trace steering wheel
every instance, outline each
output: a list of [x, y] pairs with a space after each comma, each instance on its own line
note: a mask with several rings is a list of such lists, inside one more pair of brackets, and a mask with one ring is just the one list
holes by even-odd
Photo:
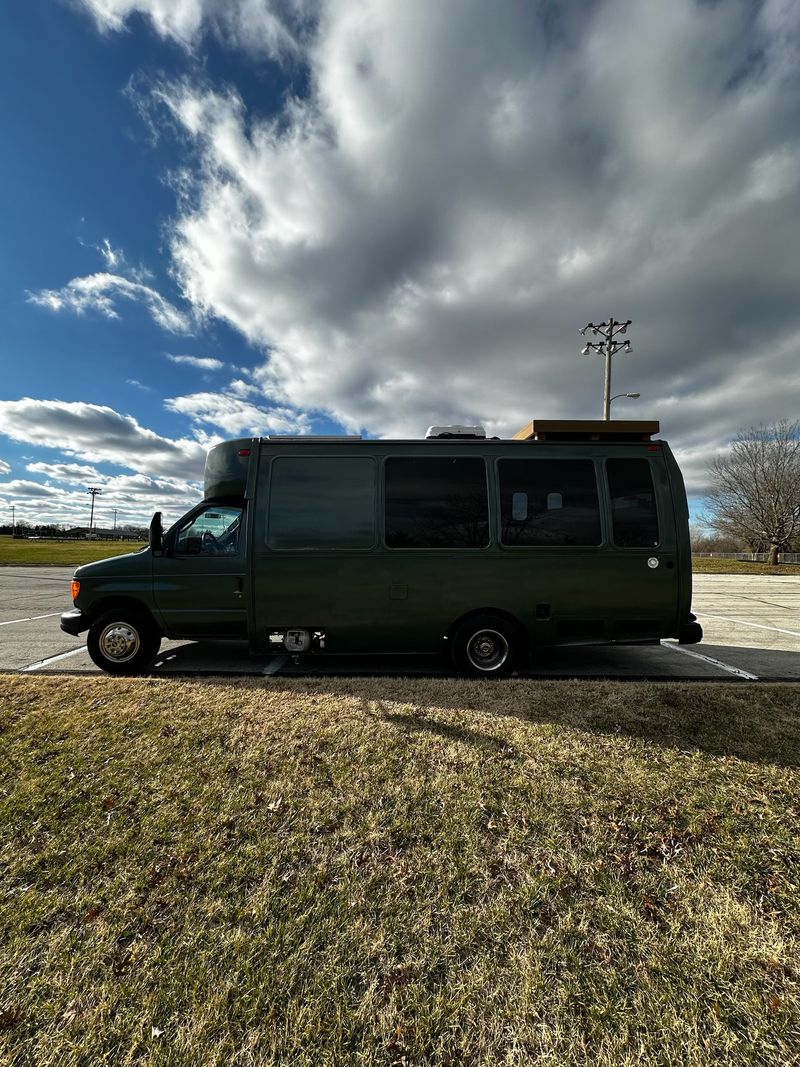
[[201, 541], [202, 545], [202, 550], [219, 551], [219, 543], [214, 535], [209, 531], [207, 530], [203, 532]]

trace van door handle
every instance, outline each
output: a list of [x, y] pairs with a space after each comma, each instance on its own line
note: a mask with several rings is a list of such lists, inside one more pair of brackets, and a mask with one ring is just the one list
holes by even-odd
[[243, 596], [243, 578], [236, 578], [236, 588], [233, 595], [240, 598]]

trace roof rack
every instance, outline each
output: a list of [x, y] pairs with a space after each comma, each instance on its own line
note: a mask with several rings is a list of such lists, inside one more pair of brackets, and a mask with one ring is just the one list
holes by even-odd
[[656, 421], [610, 420], [533, 420], [513, 435], [513, 440], [558, 441], [650, 441], [653, 435], [660, 432], [660, 423]]

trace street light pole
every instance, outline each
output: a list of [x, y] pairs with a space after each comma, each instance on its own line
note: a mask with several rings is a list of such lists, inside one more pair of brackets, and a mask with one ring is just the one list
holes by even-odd
[[622, 342], [614, 339], [619, 335], [624, 335], [633, 320], [622, 322], [614, 320], [613, 316], [609, 316], [608, 322], [597, 324], [590, 322], [579, 332], [585, 336], [587, 330], [591, 329], [595, 335], [599, 335], [604, 339], [600, 342], [587, 342], [580, 354], [587, 354], [593, 351], [604, 355], [605, 363], [603, 417], [606, 421], [610, 419], [611, 389], [611, 364], [612, 356], [621, 350], [628, 352], [632, 351], [630, 340]]

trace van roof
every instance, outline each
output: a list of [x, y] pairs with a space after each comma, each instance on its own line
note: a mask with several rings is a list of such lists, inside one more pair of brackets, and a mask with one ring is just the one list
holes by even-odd
[[660, 432], [660, 423], [656, 421], [618, 420], [533, 420], [508, 439], [479, 437], [475, 434], [464, 434], [449, 433], [437, 435], [429, 434], [425, 439], [364, 439], [359, 436], [313, 435], [270, 435], [260, 440], [281, 443], [313, 443], [322, 442], [337, 443], [360, 442], [374, 444], [380, 441], [387, 443], [443, 443], [451, 444], [461, 442], [471, 444], [495, 441], [564, 441], [626, 442], [649, 441]]

